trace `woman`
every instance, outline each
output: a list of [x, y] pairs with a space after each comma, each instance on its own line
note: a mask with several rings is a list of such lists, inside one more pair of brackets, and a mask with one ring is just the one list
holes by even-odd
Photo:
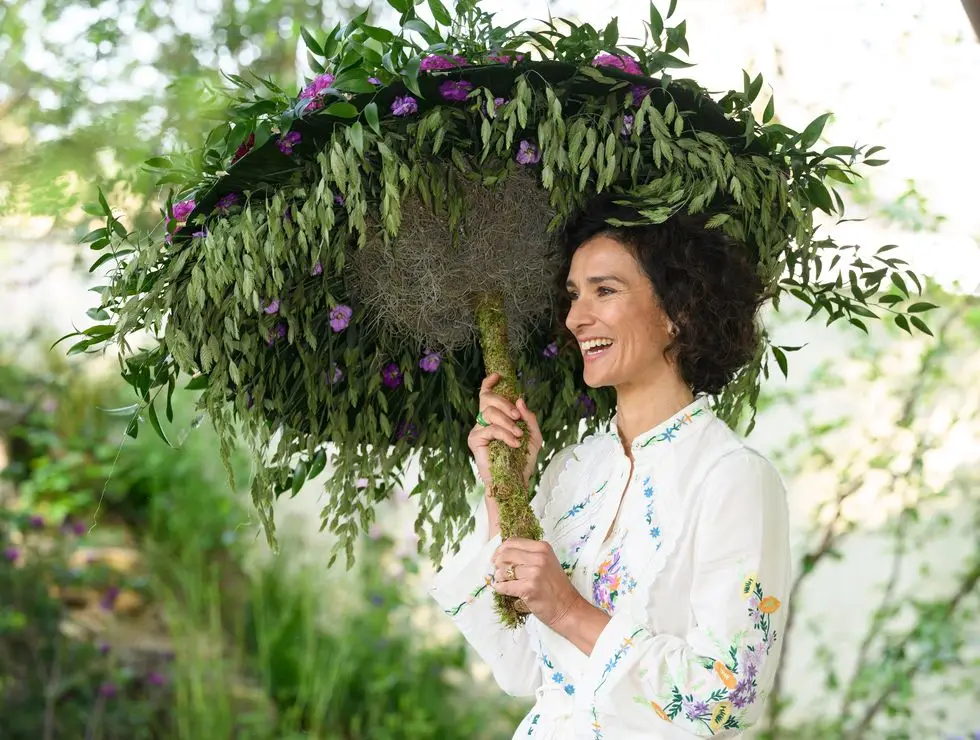
[[[705, 230], [702, 220], [680, 215], [657, 227], [612, 228], [606, 220], [637, 221], [638, 214], [607, 199], [598, 201], [566, 228], [562, 242], [562, 280], [567, 296], [565, 323], [582, 352], [584, 381], [591, 387], [612, 386], [618, 397], [612, 432], [595, 434], [555, 455], [543, 473], [532, 504], [544, 528], [544, 541], [500, 540], [497, 504], [489, 496], [477, 510], [477, 527], [437, 576], [431, 592], [490, 668], [502, 689], [512, 695], [538, 698], [513, 738], [667, 739], [717, 735], [731, 738], [758, 719], [778, 664], [790, 577], [785, 491], [773, 466], [713, 415], [705, 396], [718, 393], [758, 349], [757, 314], [764, 288], [744, 250], [718, 230]], [[532, 462], [542, 445], [535, 416], [520, 399], [514, 406], [492, 392], [498, 377], [490, 376], [480, 391], [480, 422], [468, 439], [483, 481], [489, 478], [487, 446], [492, 439], [519, 446], [523, 419], [529, 431]], [[494, 610], [491, 590], [523, 598], [533, 614], [519, 631], [501, 626]]]

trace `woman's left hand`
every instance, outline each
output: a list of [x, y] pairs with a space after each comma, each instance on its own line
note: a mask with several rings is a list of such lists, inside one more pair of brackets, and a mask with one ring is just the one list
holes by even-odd
[[[495, 568], [493, 588], [499, 593], [522, 598], [535, 616], [543, 623], [551, 627], [566, 619], [584, 600], [575, 588], [562, 568], [550, 544], [546, 542], [519, 538], [509, 538], [497, 549], [492, 559]], [[508, 569], [512, 566], [516, 579], [508, 580]]]

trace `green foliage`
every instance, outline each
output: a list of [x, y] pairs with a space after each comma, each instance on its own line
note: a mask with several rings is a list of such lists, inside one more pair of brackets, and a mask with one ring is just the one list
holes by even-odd
[[[759, 76], [714, 102], [693, 80], [673, 80], [667, 71], [682, 66], [673, 53], [687, 50], [684, 22], [672, 27], [652, 8], [645, 45], [621, 47], [615, 22], [602, 31], [560, 19], [533, 33], [495, 27], [490, 16], [468, 1], [458, 3], [448, 28], [441, 4], [432, 4], [435, 26], [417, 17], [415, 3], [399, 2], [401, 34], [370, 25], [364, 15], [327, 31], [304, 34], [316, 70], [329, 70], [334, 79], [320, 93], [295, 97], [257, 78], [228, 77], [239, 90], [224, 122], [183, 162], [153, 161], [168, 183], [179, 183], [171, 198], [193, 197], [191, 213], [169, 219], [164, 231], [128, 231], [99, 193], [106, 227], [90, 234], [93, 248], [116, 256], [96, 314], [104, 322], [64, 337], [76, 340], [68, 352], [89, 352], [117, 342], [123, 376], [139, 395], [139, 412], [163, 438], [162, 416], [182, 374], [205, 388], [200, 401], [215, 423], [225, 453], [241, 428], [259, 460], [252, 498], [273, 543], [273, 496], [298, 489], [314, 462], [332, 452], [324, 526], [337, 534], [350, 559], [356, 534], [371, 523], [373, 505], [414, 456], [421, 468], [418, 528], [434, 557], [468, 525], [465, 490], [475, 482], [465, 443], [483, 367], [476, 346], [445, 354], [438, 373], [418, 371], [422, 348], [381, 330], [351, 292], [349, 256], [377, 231], [390, 241], [398, 234], [403, 202], [414, 195], [453, 226], [464, 207], [457, 184], [467, 178], [491, 188], [514, 172], [520, 146], [534, 145], [541, 155], [534, 167], [559, 222], [592, 194], [611, 191], [637, 202], [645, 223], [660, 223], [677, 213], [711, 213], [711, 223], [751, 250], [778, 306], [789, 294], [831, 324], [842, 319], [864, 332], [867, 320], [891, 316], [902, 329], [928, 333], [918, 277], [884, 247], [868, 260], [856, 255], [857, 248], [814, 237], [816, 211], [843, 217], [844, 206], [833, 182], [852, 183], [881, 147], [817, 147], [830, 116], [820, 116], [799, 132], [774, 121], [772, 104], [758, 123], [751, 109], [764, 84]], [[613, 405], [612, 391], [581, 388], [577, 348], [563, 346], [556, 361], [544, 355], [555, 326], [544, 320], [517, 359], [529, 403], [542, 414], [546, 458], [579, 435], [582, 407], [596, 404], [587, 429], [608, 421]], [[765, 345], [716, 402], [716, 411], [734, 426], [748, 409], [750, 431], [770, 354], [785, 374], [789, 348]], [[446, 81], [467, 81], [473, 88], [465, 102], [447, 102], [439, 92]], [[353, 306], [353, 321], [343, 332], [330, 328], [330, 311], [340, 304]], [[602, 53], [626, 56], [642, 75], [592, 63]], [[469, 60], [447, 71], [419, 71], [432, 55]], [[393, 362], [405, 378], [397, 388], [382, 387], [381, 371]], [[393, 103], [407, 95], [417, 96], [417, 113], [396, 116]], [[129, 342], [146, 331], [155, 341], [135, 352]], [[244, 154], [235, 147], [251, 135], [256, 145]], [[412, 424], [419, 435], [398, 434]]]

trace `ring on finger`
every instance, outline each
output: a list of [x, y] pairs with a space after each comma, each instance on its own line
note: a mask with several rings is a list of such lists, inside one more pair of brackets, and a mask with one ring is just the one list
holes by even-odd
[[516, 565], [511, 565], [506, 569], [505, 574], [505, 580], [510, 581], [517, 580], [516, 569]]
[[476, 421], [480, 426], [485, 427], [490, 426], [490, 422], [487, 421], [484, 416], [482, 410], [478, 412], [476, 417]]

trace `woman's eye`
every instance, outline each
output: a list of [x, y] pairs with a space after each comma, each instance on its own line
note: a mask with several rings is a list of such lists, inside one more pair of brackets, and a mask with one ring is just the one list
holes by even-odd
[[611, 295], [615, 292], [613, 289], [606, 287], [599, 287], [597, 290], [598, 295], [603, 296]]
[[576, 292], [568, 291], [567, 295], [569, 300], [572, 301], [576, 300], [578, 296]]

